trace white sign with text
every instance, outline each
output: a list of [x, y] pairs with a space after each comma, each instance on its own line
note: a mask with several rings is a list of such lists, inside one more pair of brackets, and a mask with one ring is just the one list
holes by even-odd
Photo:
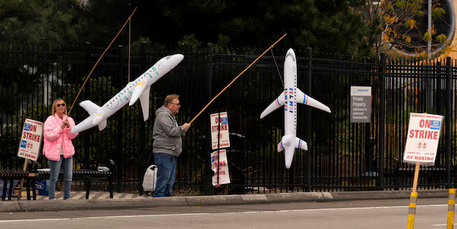
[[371, 121], [371, 87], [361, 86], [351, 86], [351, 91], [350, 112], [351, 110], [350, 117], [350, 122], [353, 123], [370, 123]]
[[410, 113], [410, 118], [404, 155], [403, 161], [407, 163], [414, 163], [418, 162], [423, 163], [430, 165], [434, 164], [436, 158], [436, 154], [442, 125], [443, 116], [431, 114]]
[[230, 183], [230, 179], [227, 159], [226, 150], [219, 150], [219, 152], [217, 151], [213, 152], [211, 155], [212, 170], [213, 170], [215, 174], [212, 178], [212, 182], [213, 186], [217, 187], [222, 184], [226, 184]]
[[30, 119], [26, 119], [24, 125], [22, 132], [18, 153], [18, 157], [20, 157], [36, 161], [38, 157], [43, 131], [43, 123], [41, 122]]
[[230, 146], [229, 130], [228, 125], [228, 119], [227, 112], [223, 112], [219, 113], [211, 114], [210, 118], [211, 122], [211, 132], [212, 148], [213, 150], [223, 148], [229, 148]]

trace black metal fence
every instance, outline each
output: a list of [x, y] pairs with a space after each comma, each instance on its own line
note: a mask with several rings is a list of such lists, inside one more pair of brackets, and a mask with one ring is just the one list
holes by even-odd
[[[331, 108], [332, 114], [304, 106], [299, 106], [298, 114], [297, 135], [308, 143], [308, 151], [296, 150], [291, 169], [285, 169], [283, 153], [276, 152], [276, 145], [281, 139], [284, 129], [283, 113], [279, 109], [261, 120], [260, 114], [283, 90], [282, 79], [285, 50], [276, 49], [261, 58], [223, 93], [194, 121], [183, 142], [183, 152], [178, 162], [175, 190], [182, 194], [211, 194], [219, 191], [211, 187], [210, 144], [209, 115], [227, 110], [232, 147], [228, 149], [231, 184], [223, 191], [228, 193], [367, 190], [406, 189], [412, 187], [413, 167], [402, 162], [410, 112], [439, 114], [445, 116], [445, 124], [440, 141], [435, 166], [420, 171], [419, 189], [454, 187], [455, 160], [455, 98], [456, 63], [449, 58], [438, 61], [423, 62], [406, 59], [386, 59], [383, 55], [378, 59], [358, 58], [312, 53], [310, 49], [295, 49], [298, 59], [298, 84], [302, 91]], [[119, 47], [110, 49], [97, 66], [83, 89], [70, 114], [78, 124], [89, 115], [77, 104], [87, 99], [101, 106], [126, 85], [140, 75], [161, 58], [169, 54], [182, 53], [185, 57], [182, 63], [152, 86], [150, 96], [150, 118], [143, 122], [140, 105], [126, 106], [111, 117], [105, 130], [99, 132], [97, 127], [84, 131], [73, 141], [76, 148], [75, 167], [89, 167], [95, 162], [102, 165], [108, 159], [114, 159], [117, 191], [137, 190], [148, 165], [152, 146], [152, 128], [156, 109], [161, 106], [165, 95], [175, 93], [180, 95], [181, 109], [177, 119], [179, 123], [189, 122], [215, 96], [251, 63], [263, 50], [223, 49], [209, 45], [205, 48], [190, 51], [177, 49], [169, 52], [153, 52], [144, 46], [129, 59], [125, 48]], [[0, 48], [0, 160], [0, 168], [22, 168], [25, 159], [17, 157], [21, 128], [26, 117], [44, 122], [50, 114], [53, 98], [62, 97], [70, 106], [86, 78], [104, 50], [88, 47], [74, 47], [57, 50], [34, 46], [2, 44]], [[371, 123], [350, 123], [350, 86], [372, 86], [372, 112]], [[33, 168], [47, 167], [47, 160], [43, 156], [29, 166]]]

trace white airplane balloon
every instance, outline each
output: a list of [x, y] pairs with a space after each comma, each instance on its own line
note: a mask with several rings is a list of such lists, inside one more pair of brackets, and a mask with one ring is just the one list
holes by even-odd
[[145, 122], [149, 116], [149, 98], [150, 86], [180, 63], [184, 57], [182, 54], [174, 54], [176, 55], [167, 56], [161, 59], [157, 62], [149, 69], [135, 80], [127, 84], [127, 86], [101, 107], [100, 107], [89, 100], [81, 101], [80, 106], [82, 107], [88, 112], [90, 116], [70, 130], [73, 133], [81, 132], [97, 125], [98, 125], [100, 131], [104, 129], [107, 125], [107, 119], [113, 114], [128, 103], [131, 107], [139, 98], [141, 104], [144, 120]]
[[295, 54], [293, 50], [289, 49], [286, 55], [284, 65], [284, 91], [278, 96], [276, 100], [269, 105], [262, 113], [260, 117], [261, 119], [279, 107], [284, 106], [285, 135], [282, 137], [282, 141], [278, 145], [278, 152], [279, 152], [285, 149], [285, 166], [289, 169], [292, 163], [295, 149], [296, 148], [307, 150], [307, 143], [297, 137], [296, 136], [297, 114], [297, 103], [305, 104], [331, 113], [331, 110], [326, 106], [305, 94], [299, 89], [297, 87], [297, 63]]

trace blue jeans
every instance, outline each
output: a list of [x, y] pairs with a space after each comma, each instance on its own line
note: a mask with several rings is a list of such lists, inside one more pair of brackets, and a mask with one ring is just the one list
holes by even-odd
[[55, 161], [49, 160], [50, 170], [50, 174], [49, 195], [49, 199], [55, 199], [55, 194], [56, 184], [59, 176], [60, 168], [62, 165], [63, 174], [64, 188], [63, 192], [64, 196], [63, 199], [65, 200], [70, 198], [71, 192], [72, 172], [72, 168], [73, 164], [72, 161], [72, 157], [66, 158], [66, 160], [62, 154], [59, 161]]
[[175, 179], [175, 170], [177, 162], [177, 157], [172, 155], [160, 153], [154, 153], [154, 157], [155, 163], [158, 167], [156, 187], [154, 193], [153, 197], [161, 197], [172, 196], [172, 187], [174, 183]]

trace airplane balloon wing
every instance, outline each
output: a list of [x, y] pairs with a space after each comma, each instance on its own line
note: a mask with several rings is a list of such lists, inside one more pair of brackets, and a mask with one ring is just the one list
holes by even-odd
[[260, 119], [261, 119], [273, 111], [280, 107], [284, 105], [284, 100], [285, 102], [284, 96], [284, 92], [282, 92], [277, 98], [277, 99], [270, 104], [261, 114]]
[[149, 100], [150, 86], [145, 89], [144, 90], [140, 97], [139, 96], [141, 106], [144, 119], [145, 122], [148, 119], [149, 115]]
[[[130, 106], [134, 104], [143, 93], [147, 86], [146, 83], [148, 82], [145, 80], [143, 80], [139, 82], [134, 86], [133, 91], [129, 104]], [[150, 88], [149, 86], [148, 88]]]
[[299, 103], [301, 103], [315, 108], [320, 109], [329, 113], [331, 113], [331, 112], [330, 108], [316, 100], [309, 96], [305, 94], [299, 89], [297, 87], [297, 100], [295, 100]]
[[101, 131], [106, 128], [107, 124], [107, 120], [105, 119], [103, 120], [98, 123], [99, 131]]

